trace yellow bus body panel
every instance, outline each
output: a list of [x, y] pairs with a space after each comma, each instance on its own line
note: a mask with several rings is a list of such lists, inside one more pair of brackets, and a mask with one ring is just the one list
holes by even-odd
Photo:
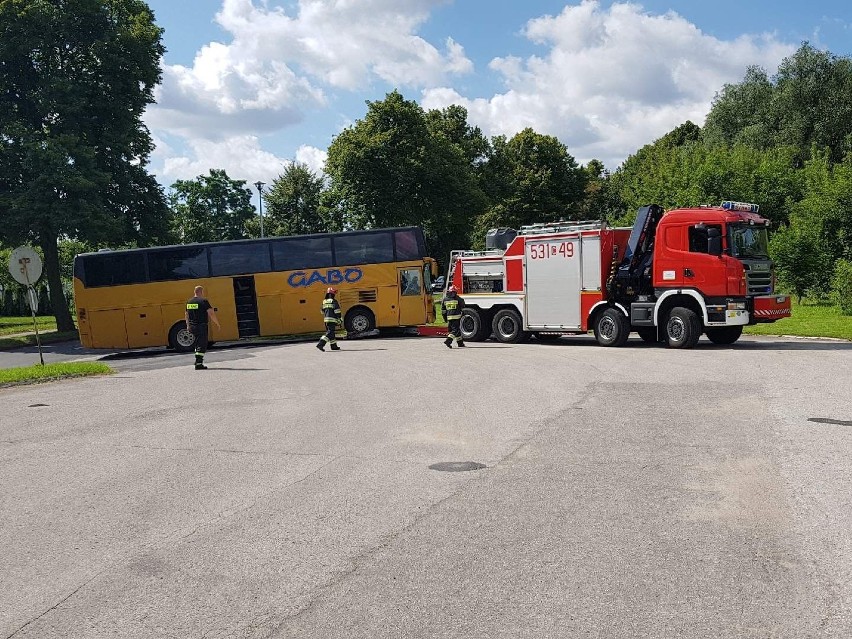
[[325, 329], [320, 306], [328, 285], [326, 279], [330, 271], [346, 274], [351, 281], [330, 284], [337, 289], [343, 318], [352, 307], [366, 307], [373, 313], [377, 328], [420, 325], [434, 319], [431, 295], [424, 288], [422, 275], [419, 294], [404, 296], [400, 294], [402, 269], [422, 271], [429, 268], [431, 260], [337, 267], [330, 269], [273, 272], [115, 286], [85, 288], [75, 277], [74, 288], [81, 344], [89, 348], [136, 348], [168, 345], [170, 330], [184, 322], [186, 301], [193, 296], [194, 286], [201, 285], [205, 290], [205, 295], [216, 311], [222, 329], [211, 328], [210, 341], [228, 341], [240, 339], [234, 289], [234, 279], [254, 278], [260, 336], [295, 335], [320, 332]]

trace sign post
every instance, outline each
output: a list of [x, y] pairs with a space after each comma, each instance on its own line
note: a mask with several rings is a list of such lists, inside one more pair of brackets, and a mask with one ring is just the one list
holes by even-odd
[[42, 275], [42, 261], [36, 252], [30, 246], [21, 246], [12, 251], [9, 263], [9, 271], [13, 278], [21, 284], [27, 287], [27, 295], [32, 314], [33, 322], [41, 365], [44, 365], [43, 353], [36, 318], [36, 312], [38, 305], [38, 298], [33, 286]]

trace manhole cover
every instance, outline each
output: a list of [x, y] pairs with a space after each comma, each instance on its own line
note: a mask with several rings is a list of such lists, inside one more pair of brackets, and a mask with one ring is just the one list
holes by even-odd
[[27, 407], [45, 407], [50, 405], [42, 403], [37, 403], [35, 404], [30, 405]]
[[808, 418], [808, 421], [818, 423], [838, 425], [848, 426], [852, 426], [852, 421], [848, 421], [832, 419], [828, 418]]
[[472, 471], [486, 468], [485, 464], [474, 462], [441, 462], [430, 465], [429, 469], [446, 472], [457, 472]]

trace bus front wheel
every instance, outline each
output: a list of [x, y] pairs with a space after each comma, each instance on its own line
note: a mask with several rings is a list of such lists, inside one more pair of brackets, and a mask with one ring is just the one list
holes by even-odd
[[374, 330], [376, 326], [374, 314], [368, 308], [353, 308], [347, 314], [344, 320], [344, 325], [348, 333], [365, 333]]
[[172, 326], [169, 332], [168, 341], [169, 347], [179, 352], [190, 352], [194, 350], [196, 342], [195, 336], [187, 329], [185, 322], [178, 322]]

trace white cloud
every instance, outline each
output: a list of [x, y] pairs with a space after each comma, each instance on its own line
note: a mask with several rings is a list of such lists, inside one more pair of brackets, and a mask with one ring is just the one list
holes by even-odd
[[220, 141], [197, 139], [189, 140], [184, 150], [180, 151], [169, 148], [167, 153], [162, 152], [159, 146], [152, 156], [152, 169], [162, 183], [171, 184], [178, 179], [192, 179], [200, 175], [207, 175], [210, 169], [224, 169], [232, 180], [245, 180], [250, 183], [259, 180], [269, 183], [283, 171], [288, 161], [262, 149], [257, 136], [245, 135], [230, 137]]
[[150, 127], [189, 137], [217, 138], [232, 134], [277, 130], [302, 120], [308, 109], [325, 107], [328, 101], [327, 90], [356, 90], [377, 79], [394, 86], [427, 87], [446, 80], [449, 75], [472, 72], [472, 64], [459, 44], [448, 38], [443, 52], [415, 33], [428, 16], [429, 11], [446, 0], [302, 0], [294, 17], [278, 6], [257, 5], [251, 0], [224, 0], [215, 20], [232, 37], [229, 43], [212, 42], [199, 49], [192, 66], [164, 65], [163, 84], [156, 90], [157, 105], [150, 108], [146, 118]]
[[[312, 111], [326, 108], [331, 100], [327, 92], [360, 90], [375, 81], [403, 87], [427, 87], [445, 82], [450, 75], [468, 73], [474, 68], [461, 45], [448, 38], [442, 51], [415, 34], [433, 9], [449, 0], [299, 0], [292, 13], [265, 0], [223, 0], [215, 20], [230, 37], [229, 43], [211, 42], [199, 49], [191, 67], [164, 64], [162, 84], [156, 89], [156, 104], [149, 108], [144, 119], [157, 138], [172, 136], [183, 138], [191, 155], [158, 154], [164, 177], [189, 177], [206, 172], [212, 166], [235, 166], [236, 157], [245, 162], [240, 168], [243, 173], [260, 174], [279, 159], [262, 151], [255, 136], [268, 134], [304, 121]], [[308, 152], [313, 163], [318, 156]]]
[[567, 5], [559, 15], [539, 17], [528, 22], [523, 32], [529, 40], [547, 49], [544, 56], [494, 58], [488, 66], [502, 77], [506, 91], [487, 98], [470, 99], [447, 87], [424, 90], [423, 105], [427, 108], [442, 108], [453, 103], [467, 107], [470, 120], [489, 134], [513, 135], [529, 125], [539, 132], [557, 136], [581, 163], [597, 157], [613, 168], [632, 152], [689, 119], [701, 126], [717, 91], [726, 83], [740, 81], [749, 65], [759, 65], [772, 72], [781, 60], [795, 50], [768, 33], [725, 41], [709, 36], [674, 12], [658, 15], [647, 14], [639, 4], [621, 3], [604, 10], [596, 0], [584, 0], [580, 5]]
[[327, 157], [327, 151], [311, 146], [303, 145], [297, 148], [295, 160], [299, 163], [304, 164], [314, 173], [319, 176], [323, 174], [325, 164]]

